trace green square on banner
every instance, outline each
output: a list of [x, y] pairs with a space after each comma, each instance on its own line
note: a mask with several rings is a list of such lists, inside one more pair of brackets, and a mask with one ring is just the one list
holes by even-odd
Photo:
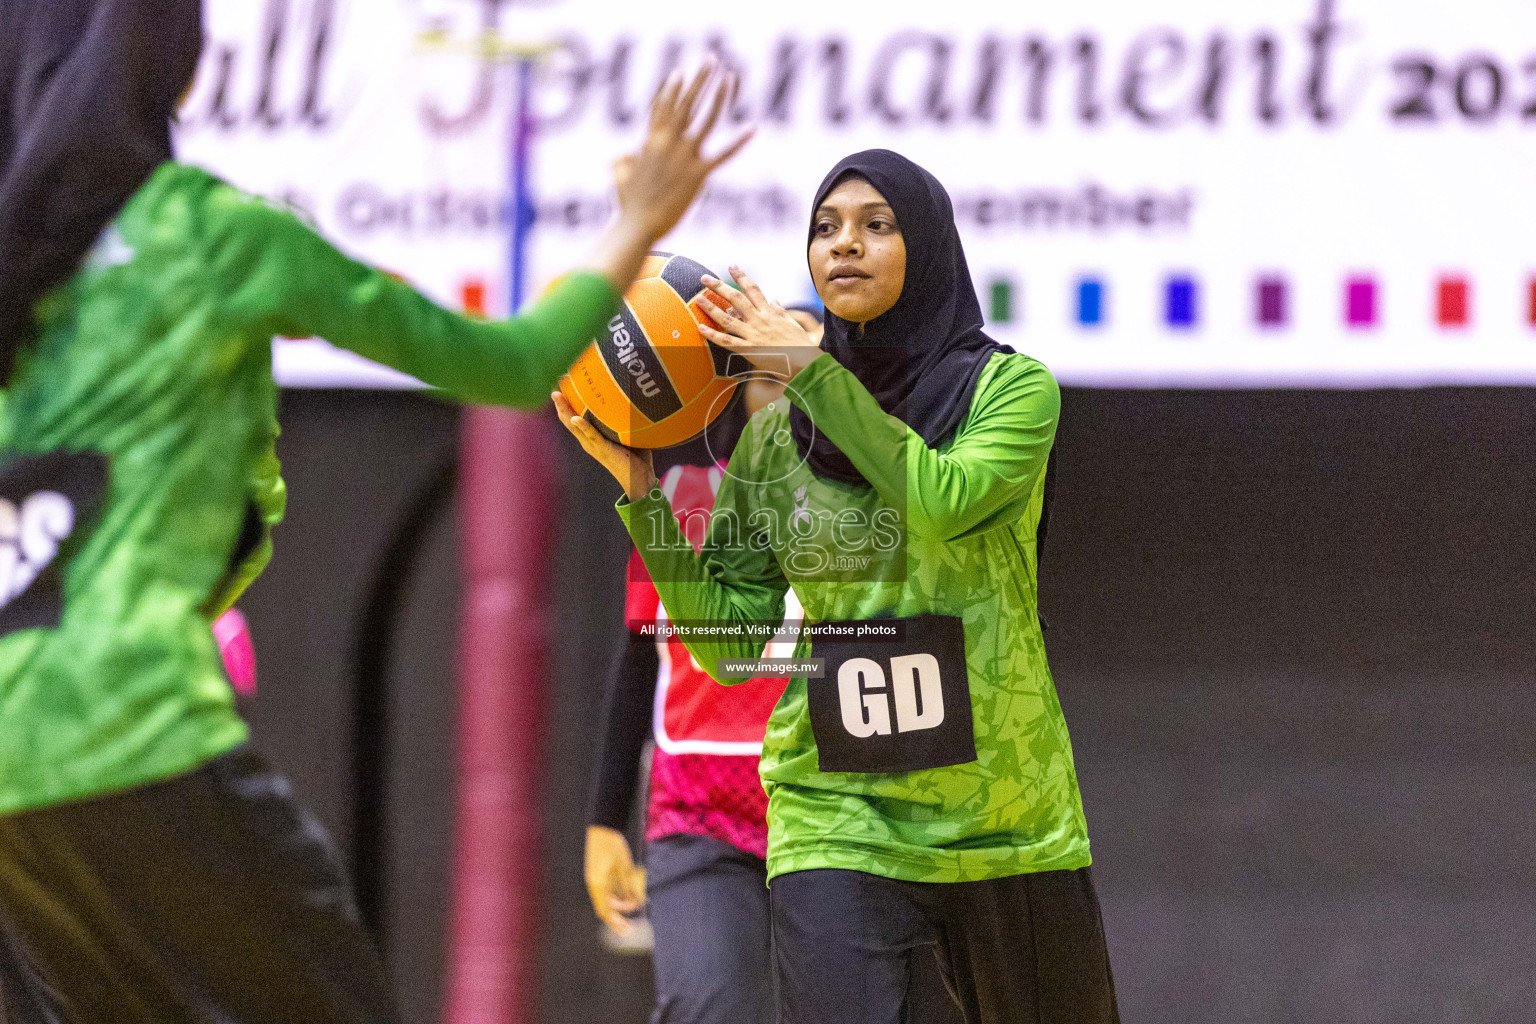
[[1006, 279], [994, 279], [991, 283], [989, 289], [989, 302], [990, 312], [989, 321], [995, 323], [1007, 323], [1013, 320], [1013, 287], [1012, 282]]

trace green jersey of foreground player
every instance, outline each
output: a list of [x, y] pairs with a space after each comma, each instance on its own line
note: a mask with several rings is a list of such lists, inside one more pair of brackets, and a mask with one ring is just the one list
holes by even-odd
[[[276, 391], [271, 370], [272, 335], [316, 335], [417, 377], [461, 400], [534, 408], [607, 319], [653, 245], [685, 212], [710, 172], [747, 140], [744, 136], [714, 159], [700, 153], [731, 87], [706, 66], [690, 83], [674, 75], [655, 98], [644, 144], [624, 165], [618, 217], [591, 259], [524, 316], [502, 323], [478, 322], [440, 308], [403, 283], [344, 256], [292, 217], [192, 167], [160, 162], [114, 216], [76, 274], [38, 301], [0, 412], [0, 569], [6, 587], [0, 617], [0, 979], [9, 1019], [81, 1022], [390, 1021], [396, 1013], [380, 960], [354, 917], [344, 881], [316, 825], [250, 749], [208, 623], [263, 568], [285, 493], [274, 453]], [[161, 100], [165, 119], [183, 82]]]
[[769, 723], [760, 770], [769, 796], [768, 872], [780, 1019], [798, 1024], [894, 1024], [904, 1016], [913, 951], [931, 947], [969, 1024], [1109, 1024], [1117, 1015], [1070, 743], [1045, 656], [1036, 606], [1036, 536], [1059, 405], [1058, 387], [1046, 367], [987, 338], [947, 195], [931, 174], [895, 153], [876, 149], [845, 158], [827, 177], [814, 200], [807, 250], [812, 278], [827, 307], [821, 347], [734, 267], [741, 292], [704, 279], [731, 307], [705, 335], [767, 370], [790, 368], [787, 401], [752, 418], [728, 466], [701, 555], [681, 539], [646, 459], [608, 442], [557, 402], [566, 425], [626, 488], [618, 508], [674, 621], [710, 621], [712, 630], [683, 635], [702, 667], [729, 684], [725, 661], [757, 657], [760, 634], [721, 626], [776, 621], [792, 585], [810, 623], [824, 627], [796, 652], [824, 661], [821, 676], [792, 678]]

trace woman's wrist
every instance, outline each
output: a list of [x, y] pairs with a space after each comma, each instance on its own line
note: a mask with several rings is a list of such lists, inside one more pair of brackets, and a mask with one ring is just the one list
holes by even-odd
[[818, 347], [808, 348], [801, 348], [797, 347], [788, 350], [789, 375], [788, 380], [792, 380], [817, 359], [827, 354]]
[[631, 477], [629, 485], [625, 487], [625, 494], [628, 501], [634, 502], [640, 501], [658, 487], [658, 481], [653, 471], [647, 469], [644, 473]]
[[598, 242], [591, 261], [591, 268], [609, 279], [616, 293], [622, 295], [634, 281], [657, 239], [654, 229], [637, 215], [625, 212], [612, 222]]

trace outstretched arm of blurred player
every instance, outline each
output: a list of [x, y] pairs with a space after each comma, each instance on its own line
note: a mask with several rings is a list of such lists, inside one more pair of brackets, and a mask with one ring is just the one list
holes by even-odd
[[639, 151], [621, 161], [618, 170], [620, 211], [585, 268], [573, 272], [528, 312], [505, 322], [479, 322], [445, 310], [406, 285], [377, 270], [347, 258], [290, 215], [227, 187], [209, 199], [209, 268], [224, 285], [225, 315], [273, 334], [316, 336], [402, 371], [465, 400], [530, 408], [540, 404], [563, 372], [603, 326], [655, 243], [679, 221], [712, 171], [738, 151], [751, 136], [745, 132], [717, 156], [704, 156], [703, 146], [736, 84], [730, 76], [709, 86], [716, 70], [711, 62], [685, 87], [680, 75], [669, 79], [655, 97], [646, 137]]

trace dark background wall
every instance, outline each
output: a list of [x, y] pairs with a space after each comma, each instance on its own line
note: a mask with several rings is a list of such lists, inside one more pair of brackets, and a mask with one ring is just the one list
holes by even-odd
[[[1158, 392], [1066, 389], [1059, 443], [1059, 485], [1042, 585], [1048, 647], [1073, 736], [1124, 1019], [1172, 1024], [1291, 1020], [1422, 1022], [1536, 1020], [1536, 528], [1536, 392], [1521, 390]], [[456, 444], [457, 410], [414, 394], [285, 392], [281, 449], [292, 498], [273, 566], [242, 603], [256, 631], [262, 687], [255, 714], [258, 739], [349, 850], [354, 837], [351, 727], [358, 650], [384, 639], [360, 634], [388, 542]], [[615, 488], [556, 430], [550, 435], [566, 456], [553, 614], [557, 634], [546, 769], [544, 1021], [643, 1021], [650, 996], [647, 961], [602, 950], [581, 882], [582, 814], [598, 696], [617, 627], [625, 541], [610, 510]], [[397, 574], [401, 610], [389, 644], [386, 833], [384, 931], [409, 1022], [434, 1021], [440, 995], [450, 827], [457, 569], [451, 500], [428, 519], [408, 575]]]

